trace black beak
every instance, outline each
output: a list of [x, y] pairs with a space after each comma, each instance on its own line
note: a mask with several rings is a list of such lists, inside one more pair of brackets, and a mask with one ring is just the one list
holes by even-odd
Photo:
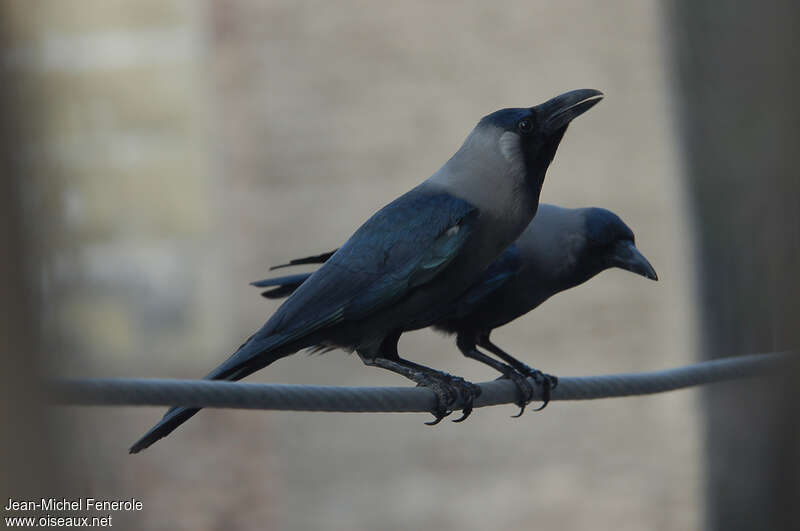
[[652, 280], [657, 281], [658, 277], [655, 271], [649, 262], [639, 250], [635, 247], [634, 243], [628, 240], [623, 240], [616, 243], [611, 259], [611, 265], [645, 277]]
[[587, 111], [601, 100], [603, 96], [602, 92], [592, 89], [579, 89], [562, 94], [539, 105], [534, 108], [547, 129], [551, 131], [556, 131], [566, 126], [575, 118]]

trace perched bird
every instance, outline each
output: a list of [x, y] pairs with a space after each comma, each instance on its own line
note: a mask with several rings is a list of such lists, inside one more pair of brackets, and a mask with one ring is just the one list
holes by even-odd
[[[462, 394], [468, 405], [480, 389], [461, 379], [401, 358], [396, 349], [401, 332], [422, 312], [445, 306], [468, 288], [487, 266], [520, 235], [536, 213], [545, 173], [570, 122], [596, 104], [603, 96], [598, 90], [585, 89], [568, 92], [534, 107], [503, 109], [483, 117], [456, 152], [435, 174], [373, 215], [277, 309], [268, 321], [206, 378], [217, 380], [238, 380], [298, 350], [318, 346], [355, 350], [365, 364], [385, 368], [431, 388], [437, 396], [436, 422], [451, 412], [449, 408]], [[157, 424], [129, 449], [132, 454], [138, 452], [167, 435], [197, 412], [199, 408], [172, 407]]]
[[[541, 203], [535, 217], [520, 237], [493, 262], [470, 288], [436, 315], [424, 314], [411, 326], [430, 326], [449, 334], [456, 334], [458, 347], [464, 355], [489, 365], [514, 381], [520, 392], [520, 416], [534, 392], [527, 380], [528, 375], [544, 385], [545, 405], [556, 379], [530, 367], [515, 358], [490, 341], [492, 331], [533, 310], [553, 295], [581, 284], [603, 271], [614, 266], [657, 281], [657, 273], [636, 247], [633, 231], [615, 214], [603, 208], [587, 208], [569, 209]], [[281, 298], [291, 293], [305, 281], [311, 272], [252, 282], [255, 287], [272, 287], [261, 294], [268, 298]], [[272, 269], [295, 265], [325, 262], [333, 252], [290, 261]], [[476, 348], [480, 347], [500, 358], [500, 362]]]

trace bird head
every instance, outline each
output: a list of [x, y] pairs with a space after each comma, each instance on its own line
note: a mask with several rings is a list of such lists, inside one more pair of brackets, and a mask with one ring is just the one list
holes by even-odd
[[578, 262], [584, 264], [584, 268], [592, 271], [592, 275], [613, 267], [620, 268], [645, 277], [652, 280], [659, 280], [656, 272], [644, 255], [636, 248], [634, 235], [631, 229], [613, 212], [600, 208], [585, 208], [584, 224], [585, 238]]
[[477, 128], [493, 128], [498, 138], [497, 142], [504, 157], [516, 170], [521, 172], [529, 183], [541, 187], [546, 170], [553, 159], [559, 144], [570, 122], [588, 110], [600, 101], [604, 95], [595, 89], [579, 89], [559, 95], [539, 105], [528, 108], [509, 108], [500, 110], [483, 117]]

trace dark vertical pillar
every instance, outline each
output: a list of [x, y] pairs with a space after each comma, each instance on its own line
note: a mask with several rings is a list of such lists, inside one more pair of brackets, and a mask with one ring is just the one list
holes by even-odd
[[[712, 0], [677, 0], [672, 3], [670, 26], [677, 76], [680, 135], [686, 163], [686, 182], [694, 226], [697, 267], [697, 295], [701, 310], [701, 353], [706, 358], [745, 353], [796, 349], [800, 346], [800, 99], [800, 31], [800, 4], [793, 0], [762, 2], [719, 2]], [[704, 392], [705, 405], [707, 528], [720, 530], [800, 528], [800, 400], [800, 382], [794, 373], [794, 381], [734, 384], [712, 388]]]
[[[9, 497], [17, 499], [34, 499], [61, 491], [57, 479], [59, 467], [53, 451], [52, 441], [46, 420], [47, 413], [40, 396], [40, 377], [39, 308], [35, 285], [39, 263], [36, 239], [32, 234], [28, 209], [32, 201], [32, 185], [27, 176], [24, 159], [27, 148], [28, 131], [35, 118], [30, 114], [36, 107], [30, 104], [32, 94], [27, 89], [24, 78], [12, 75], [0, 61], [0, 187], [0, 317], [0, 437], [0, 495], [4, 506]], [[7, 50], [13, 38], [4, 7], [0, 4], [0, 51]]]

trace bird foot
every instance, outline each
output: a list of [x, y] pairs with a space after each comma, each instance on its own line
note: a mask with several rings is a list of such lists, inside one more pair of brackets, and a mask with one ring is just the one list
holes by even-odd
[[502, 378], [512, 380], [518, 391], [518, 399], [515, 403], [520, 409], [516, 415], [512, 415], [512, 418], [518, 418], [523, 414], [527, 405], [532, 399], [534, 395], [534, 390], [529, 381], [526, 375], [508, 366], [508, 370], [504, 371]]
[[461, 422], [465, 420], [469, 417], [473, 410], [474, 399], [481, 395], [481, 390], [479, 386], [474, 384], [459, 377], [452, 377], [455, 385], [459, 390], [459, 394], [463, 399], [465, 405], [462, 410], [462, 415], [458, 419], [454, 419], [453, 422]]
[[425, 423], [432, 426], [437, 424], [445, 417], [453, 413], [452, 406], [461, 400], [464, 404], [461, 416], [453, 422], [461, 422], [472, 414], [474, 399], [480, 395], [481, 391], [480, 387], [459, 377], [438, 371], [434, 371], [421, 376], [418, 381], [418, 386], [428, 387], [436, 394], [437, 400], [436, 406], [431, 412], [436, 419]]
[[521, 363], [512, 368], [510, 366], [501, 378], [507, 378], [512, 380], [518, 389], [520, 397], [515, 403], [521, 409], [516, 415], [512, 415], [512, 418], [518, 418], [523, 414], [527, 405], [533, 397], [534, 391], [527, 378], [532, 378], [537, 385], [541, 385], [543, 388], [542, 394], [543, 404], [533, 411], [540, 411], [546, 407], [550, 400], [552, 391], [558, 384], [558, 377], [550, 375]]
[[523, 364], [519, 369], [522, 374], [533, 379], [536, 384], [543, 386], [542, 396], [543, 404], [533, 411], [541, 411], [547, 406], [550, 400], [552, 390], [556, 388], [558, 384], [558, 378], [555, 376], [547, 374]]

